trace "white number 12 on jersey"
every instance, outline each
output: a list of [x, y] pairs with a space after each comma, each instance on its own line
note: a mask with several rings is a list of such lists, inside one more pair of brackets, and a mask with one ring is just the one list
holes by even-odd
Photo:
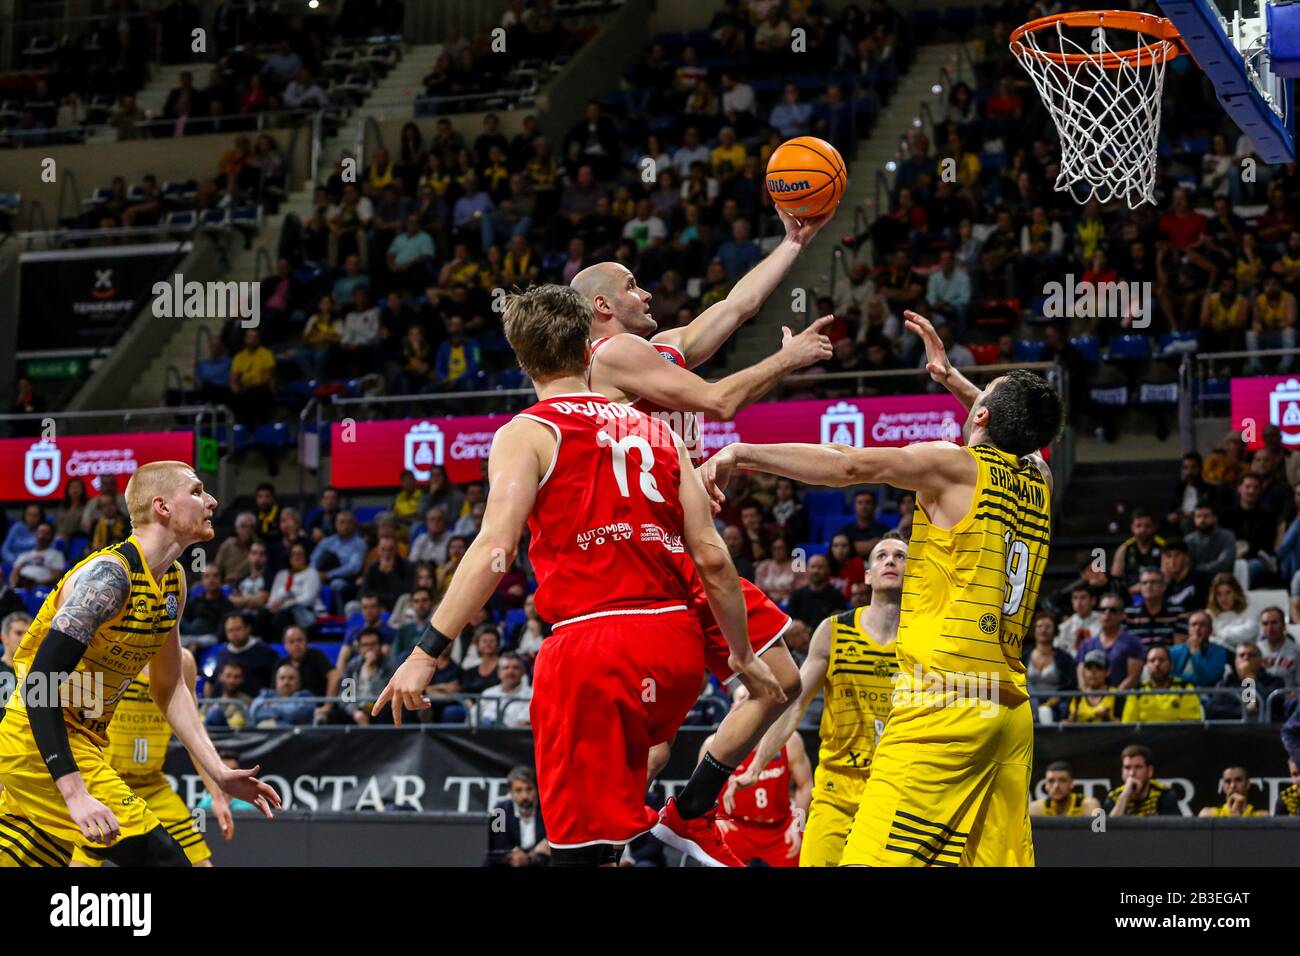
[[1017, 613], [1023, 601], [1029, 566], [1029, 555], [1027, 546], [1024, 542], [1011, 539], [1011, 530], [1003, 534], [1006, 545], [1006, 560], [1005, 573], [1007, 585], [1007, 591], [1002, 610], [1004, 616], [1012, 616]]
[[617, 441], [604, 431], [598, 431], [597, 436], [598, 445], [609, 445], [612, 453], [612, 465], [616, 482], [622, 496], [629, 497], [628, 470], [627, 458], [629, 449], [636, 449], [640, 454], [639, 486], [642, 493], [647, 499], [659, 503], [665, 503], [665, 499], [659, 491], [652, 470], [655, 462], [653, 450], [646, 439], [638, 435], [626, 435]]

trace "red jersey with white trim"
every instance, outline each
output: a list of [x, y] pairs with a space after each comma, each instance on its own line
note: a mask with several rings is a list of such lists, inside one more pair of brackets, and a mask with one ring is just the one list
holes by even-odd
[[[643, 398], [638, 398], [630, 404], [636, 409], [663, 421], [682, 439], [692, 460], [699, 462], [701, 445], [700, 413], [670, 409]], [[683, 353], [674, 346], [663, 343], [649, 342], [663, 359], [684, 368], [688, 367]], [[596, 354], [609, 337], [594, 340], [591, 344], [591, 361], [595, 360]], [[590, 386], [590, 361], [588, 371], [588, 383]]]
[[539, 616], [553, 625], [588, 615], [627, 610], [651, 610], [689, 605], [691, 589], [683, 539], [684, 521], [680, 497], [681, 474], [677, 441], [664, 425], [639, 411], [595, 393], [558, 396], [536, 403], [517, 415], [548, 425], [558, 438], [554, 459], [540, 486], [529, 522], [531, 537], [529, 555], [539, 582], [534, 598]]
[[[787, 749], [783, 746], [777, 755], [760, 774], [758, 782], [751, 787], [735, 789], [733, 797], [733, 808], [728, 814], [719, 803], [718, 814], [720, 818], [768, 826], [787, 826], [792, 814], [792, 802], [790, 794], [790, 776]], [[744, 773], [756, 755], [752, 751], [733, 773], [738, 776]]]

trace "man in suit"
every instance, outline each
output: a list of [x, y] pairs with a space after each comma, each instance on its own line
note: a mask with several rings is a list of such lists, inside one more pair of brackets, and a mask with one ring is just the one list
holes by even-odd
[[537, 803], [536, 774], [529, 768], [517, 765], [507, 776], [511, 796], [498, 802], [490, 813], [488, 850], [485, 865], [496, 867], [519, 867], [549, 865], [550, 850], [540, 809]]

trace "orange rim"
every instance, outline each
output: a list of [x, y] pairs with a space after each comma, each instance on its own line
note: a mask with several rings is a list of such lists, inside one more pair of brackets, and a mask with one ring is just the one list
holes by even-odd
[[[1187, 52], [1176, 26], [1168, 19], [1130, 11], [1082, 11], [1042, 17], [1024, 24], [1014, 30], [1009, 39], [1012, 51], [1016, 54], [1069, 66], [1095, 64], [1107, 69], [1116, 69], [1122, 66], [1151, 66], [1177, 57]], [[1059, 23], [1078, 28], [1107, 27], [1145, 34], [1162, 42], [1147, 48], [1136, 48], [1124, 51], [1093, 54], [1071, 53], [1055, 53], [1029, 47], [1021, 41], [1030, 33], [1054, 27]]]

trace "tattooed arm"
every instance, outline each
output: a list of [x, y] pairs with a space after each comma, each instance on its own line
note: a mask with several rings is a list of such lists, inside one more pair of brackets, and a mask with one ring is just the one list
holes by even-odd
[[87, 838], [98, 843], [114, 843], [119, 833], [118, 822], [110, 810], [90, 795], [72, 753], [60, 703], [59, 686], [75, 670], [98, 629], [122, 610], [128, 599], [130, 584], [127, 572], [119, 560], [106, 556], [81, 568], [65, 590], [65, 596], [35, 654], [30, 671], [24, 681], [23, 697], [36, 747], [69, 808], [72, 818]]

